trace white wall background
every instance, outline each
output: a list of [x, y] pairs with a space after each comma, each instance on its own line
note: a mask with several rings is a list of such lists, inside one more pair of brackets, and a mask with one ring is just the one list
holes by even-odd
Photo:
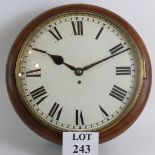
[[[143, 39], [147, 47], [152, 61], [153, 73], [153, 78], [155, 73], [154, 71], [155, 65], [155, 0], [87, 0], [0, 0], [0, 155], [61, 155], [61, 146], [51, 143], [43, 139], [31, 131], [19, 118], [16, 114], [11, 105], [7, 94], [5, 82], [5, 67], [8, 54], [11, 46], [13, 42], [17, 35], [26, 24], [39, 14], [46, 10], [60, 5], [74, 3], [85, 3], [97, 5], [111, 10], [118, 14], [124, 18], [136, 29]], [[100, 155], [155, 155], [155, 96], [155, 92], [154, 79], [151, 94], [146, 107], [144, 111], [140, 117], [133, 126], [129, 129], [123, 134], [117, 138], [109, 142], [100, 145]]]

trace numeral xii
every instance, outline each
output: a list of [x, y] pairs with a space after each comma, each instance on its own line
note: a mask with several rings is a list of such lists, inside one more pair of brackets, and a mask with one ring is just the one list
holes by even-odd
[[74, 34], [75, 35], [83, 35], [83, 22], [81, 21], [77, 21], [75, 22], [73, 21], [71, 22]]

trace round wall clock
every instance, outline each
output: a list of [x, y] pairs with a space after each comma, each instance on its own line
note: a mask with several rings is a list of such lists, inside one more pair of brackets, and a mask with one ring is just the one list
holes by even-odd
[[62, 144], [62, 133], [65, 131], [94, 131], [99, 132], [100, 138], [100, 143], [107, 141], [117, 136], [123, 132], [135, 121], [142, 111], [146, 103], [150, 91], [151, 83], [151, 66], [149, 57], [145, 46], [142, 40], [133, 28], [127, 22], [117, 15], [105, 9], [95, 6], [80, 4], [76, 4], [58, 7], [48, 11], [35, 18], [31, 23], [27, 25], [17, 38], [11, 49], [8, 59], [6, 77], [8, 92], [12, 103], [16, 111], [23, 121], [36, 133], [45, 138], [58, 144]]

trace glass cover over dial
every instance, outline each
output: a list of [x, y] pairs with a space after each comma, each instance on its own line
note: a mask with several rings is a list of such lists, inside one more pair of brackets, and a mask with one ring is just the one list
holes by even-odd
[[138, 51], [129, 35], [116, 23], [106, 17], [101, 17], [95, 14], [89, 13], [74, 13], [68, 13], [54, 17], [45, 21], [34, 30], [25, 42], [19, 53], [16, 65], [16, 83], [20, 96], [28, 110], [41, 122], [49, 127], [55, 128], [62, 131], [67, 130], [87, 131], [105, 128], [117, 122], [121, 118], [126, 115], [133, 105], [138, 83], [138, 76], [137, 72], [139, 64], [138, 59]]

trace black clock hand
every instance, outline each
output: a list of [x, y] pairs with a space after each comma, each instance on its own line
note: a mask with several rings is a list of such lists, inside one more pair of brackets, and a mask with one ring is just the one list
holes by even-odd
[[105, 61], [118, 55], [127, 51], [131, 49], [132, 48], [128, 48], [118, 53], [112, 55], [108, 57], [98, 61], [94, 63], [88, 65], [82, 68], [83, 71], [87, 70], [95, 66], [96, 65], [97, 65]]
[[69, 68], [70, 69], [74, 71], [75, 71], [75, 67], [64, 62], [64, 60], [62, 56], [56, 55], [52, 55], [47, 53], [52, 59], [53, 60], [55, 64], [59, 65], [63, 64]]
[[58, 55], [54, 55], [50, 54], [45, 51], [35, 48], [32, 49], [41, 53], [43, 53], [51, 57], [49, 58], [52, 58], [53, 62], [57, 65], [62, 65], [62, 64], [66, 66], [70, 69], [74, 71], [75, 71], [76, 68], [75, 67], [64, 62], [64, 61], [63, 57]]

